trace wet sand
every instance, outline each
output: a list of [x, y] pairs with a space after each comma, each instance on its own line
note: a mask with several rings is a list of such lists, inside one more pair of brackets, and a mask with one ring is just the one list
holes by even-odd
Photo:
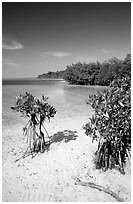
[[131, 194], [130, 181], [131, 183], [130, 163], [128, 162], [125, 175], [120, 174], [118, 170], [109, 170], [105, 172], [96, 169], [93, 160], [97, 146], [96, 142], [92, 143], [91, 138], [86, 136], [82, 127], [87, 122], [86, 117], [82, 116], [76, 117], [61, 117], [61, 115], [57, 115], [51, 122], [46, 122], [46, 127], [49, 133], [50, 137], [45, 139], [51, 140], [49, 150], [42, 154], [38, 154], [33, 158], [29, 156], [16, 162], [14, 161], [21, 157], [27, 146], [26, 142], [23, 138], [22, 127], [16, 125], [15, 128], [8, 128], [3, 130], [3, 146], [2, 185], [2, 201], [7, 202], [59, 202], [57, 201], [66, 202], [108, 202], [116, 202], [117, 200], [113, 197], [99, 190], [77, 184], [77, 178], [84, 182], [91, 182], [109, 189], [118, 195], [122, 199], [127, 202], [130, 201]]

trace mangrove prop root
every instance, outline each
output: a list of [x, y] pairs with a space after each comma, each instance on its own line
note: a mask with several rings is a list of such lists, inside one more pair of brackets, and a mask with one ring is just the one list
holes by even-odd
[[[45, 151], [46, 143], [45, 144], [44, 134], [41, 130], [41, 128], [42, 124], [39, 124], [40, 122], [37, 117], [35, 118], [38, 122], [38, 125], [37, 122], [35, 126], [33, 122], [31, 119], [30, 119], [27, 124], [23, 129], [24, 131], [24, 135], [28, 137], [27, 138], [28, 147], [25, 152], [24, 155], [25, 156], [29, 149], [30, 151], [30, 153], [33, 154], [33, 152], [38, 152], [40, 151], [42, 153]], [[38, 134], [36, 130], [37, 124], [40, 128], [40, 133]], [[45, 127], [45, 131], [47, 134], [48, 136], [47, 130], [46, 132], [46, 128]]]
[[[43, 124], [42, 125], [42, 126], [44, 129], [48, 137], [49, 139], [50, 137], [48, 133], [47, 130]], [[39, 123], [39, 120], [36, 116], [36, 118]]]
[[76, 180], [76, 183], [74, 184], [79, 185], [86, 186], [92, 188], [94, 188], [100, 191], [102, 191], [107, 194], [111, 195], [113, 197], [119, 202], [123, 202], [125, 201], [112, 191], [106, 188], [104, 188], [104, 187], [91, 182], [85, 182], [81, 181], [78, 177]]

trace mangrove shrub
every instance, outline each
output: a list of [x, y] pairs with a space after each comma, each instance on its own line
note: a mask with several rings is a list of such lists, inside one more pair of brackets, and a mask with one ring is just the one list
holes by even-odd
[[45, 137], [44, 130], [46, 134], [48, 134], [46, 129], [44, 125], [44, 123], [46, 119], [50, 120], [56, 113], [56, 112], [55, 108], [47, 103], [47, 101], [48, 97], [42, 95], [42, 98], [40, 99], [37, 98], [31, 94], [27, 92], [26, 91], [25, 95], [21, 95], [17, 97], [16, 98], [16, 103], [14, 107], [11, 107], [12, 110], [16, 112], [20, 112], [21, 114], [21, 116], [25, 116], [30, 119], [28, 121], [28, 122], [24, 128], [23, 129], [24, 135], [27, 136], [28, 146], [27, 150], [30, 149], [30, 153], [37, 152], [44, 152], [46, 147]]
[[98, 93], [97, 95], [93, 95], [89, 96], [88, 102], [92, 107], [94, 109], [94, 113], [90, 119], [90, 120], [84, 127], [86, 135], [91, 135], [93, 140], [98, 140], [98, 148], [96, 152], [96, 167], [106, 169], [118, 166], [120, 170], [124, 174], [124, 164], [126, 163], [126, 159], [127, 155], [130, 159], [131, 141], [131, 78], [128, 74], [112, 82], [112, 87], [109, 91], [108, 89]]

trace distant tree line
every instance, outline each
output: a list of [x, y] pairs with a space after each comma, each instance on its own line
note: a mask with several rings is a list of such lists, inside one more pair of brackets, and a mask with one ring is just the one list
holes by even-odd
[[62, 78], [67, 81], [70, 83], [68, 84], [85, 85], [92, 85], [109, 86], [111, 82], [115, 79], [119, 78], [126, 75], [130, 75], [131, 73], [131, 54], [127, 54], [127, 56], [123, 60], [115, 57], [108, 60], [102, 63], [98, 62], [99, 61], [95, 62], [85, 63], [78, 62], [78, 63], [67, 66], [66, 70], [62, 71], [53, 72], [49, 71], [49, 72], [38, 76], [38, 78]]
[[63, 77], [64, 71], [58, 71], [54, 72], [50, 71], [41, 75], [38, 75], [38, 78], [46, 78], [44, 79], [48, 78], [52, 79], [51, 78], [55, 79], [59, 78], [57, 79], [63, 79]]

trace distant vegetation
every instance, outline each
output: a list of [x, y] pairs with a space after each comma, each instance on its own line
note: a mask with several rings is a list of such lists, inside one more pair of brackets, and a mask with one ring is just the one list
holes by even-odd
[[50, 71], [41, 75], [38, 75], [38, 78], [42, 79], [40, 78], [48, 79], [52, 79], [50, 78], [57, 79], [63, 79], [64, 77], [64, 72], [66, 71], [60, 71], [54, 72]]
[[49, 72], [38, 76], [38, 78], [61, 78], [69, 82], [69, 84], [84, 85], [92, 85], [109, 86], [112, 81], [117, 78], [125, 75], [126, 74], [130, 74], [130, 68], [126, 63], [127, 60], [131, 60], [131, 54], [127, 54], [126, 58], [123, 60], [121, 60], [115, 57], [108, 60], [102, 63], [98, 62], [84, 63], [78, 62], [78, 63], [67, 66], [66, 70], [62, 71], [53, 72], [49, 71]]

